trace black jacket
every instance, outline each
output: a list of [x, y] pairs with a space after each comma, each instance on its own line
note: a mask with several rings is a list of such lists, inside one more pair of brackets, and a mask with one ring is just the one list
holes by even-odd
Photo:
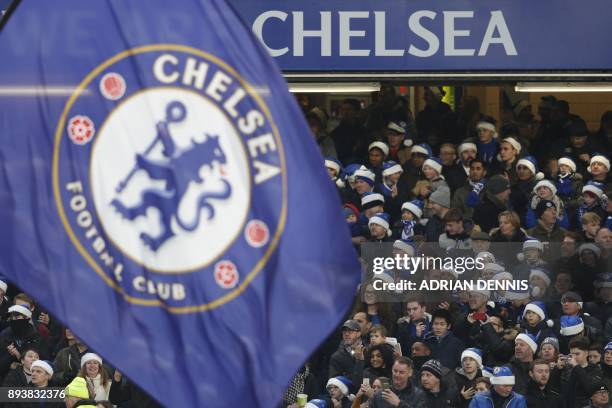
[[532, 380], [530, 379], [528, 383], [526, 398], [528, 408], [559, 408], [563, 407], [561, 398], [557, 392], [553, 390], [551, 390], [548, 384], [543, 390]]
[[432, 358], [439, 360], [443, 366], [452, 370], [460, 365], [460, 360], [461, 354], [466, 347], [463, 341], [462, 341], [451, 332], [450, 331], [447, 335], [440, 339], [439, 339], [432, 333], [426, 337], [426, 342], [432, 350]]
[[504, 332], [500, 333], [496, 332], [492, 324], [485, 324], [480, 326], [481, 327], [481, 331], [479, 339], [477, 343], [479, 348], [483, 350], [485, 358], [484, 364], [488, 366], [500, 366], [506, 363], [512, 356], [514, 352], [514, 341], [510, 340], [504, 338]]
[[125, 378], [118, 382], [113, 380], [109, 394], [109, 400], [110, 402], [123, 408], [162, 408], [162, 406], [157, 403], [142, 390], [130, 381]]
[[490, 230], [498, 226], [498, 215], [502, 212], [508, 209], [507, 204], [502, 202], [499, 198], [487, 191], [484, 195], [481, 202], [474, 211], [473, 216], [474, 224], [479, 225], [482, 231], [489, 233]]
[[341, 344], [337, 350], [331, 357], [330, 361], [328, 374], [328, 378], [331, 378], [339, 376], [343, 376], [350, 377], [353, 372], [356, 363], [356, 359], [347, 350], [345, 346], [341, 342]]
[[591, 394], [590, 390], [594, 387], [595, 383], [603, 381], [603, 374], [599, 366], [590, 364], [586, 367], [577, 366], [572, 369], [565, 388], [565, 398], [568, 408], [581, 408], [589, 404]]
[[527, 385], [530, 380], [529, 373], [529, 367], [530, 363], [526, 363], [518, 361], [515, 357], [512, 357], [508, 365], [511, 369], [515, 378], [515, 382], [514, 391], [520, 394], [525, 395], [527, 392]]

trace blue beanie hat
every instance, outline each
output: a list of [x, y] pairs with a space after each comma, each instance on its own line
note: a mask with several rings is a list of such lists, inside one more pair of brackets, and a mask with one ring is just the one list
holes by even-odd
[[515, 385], [515, 378], [510, 368], [503, 366], [501, 367], [495, 367], [493, 371], [493, 376], [489, 379], [492, 385]]

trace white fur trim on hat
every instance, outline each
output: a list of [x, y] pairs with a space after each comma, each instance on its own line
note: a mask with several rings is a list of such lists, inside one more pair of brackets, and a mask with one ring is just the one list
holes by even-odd
[[538, 240], [533, 239], [529, 239], [525, 241], [524, 242], [522, 248], [524, 252], [526, 249], [533, 248], [543, 251], [544, 247], [543, 248], [543, 243]]
[[102, 358], [98, 355], [95, 353], [87, 353], [82, 356], [81, 361], [81, 368], [89, 361], [97, 361], [101, 366], [102, 364]]
[[539, 305], [532, 303], [530, 303], [526, 305], [523, 313], [523, 317], [525, 316], [526, 312], [530, 311], [534, 313], [539, 316], [542, 321], [546, 320], [546, 316], [544, 310], [538, 306]]
[[558, 165], [566, 165], [571, 168], [572, 172], [576, 172], [576, 166], [575, 162], [571, 159], [567, 157], [563, 157], [558, 160]]
[[497, 133], [495, 125], [493, 123], [481, 121], [477, 123], [476, 127], [477, 131], [479, 129], [491, 130], [497, 137]]
[[584, 322], [582, 321], [581, 320], [580, 324], [573, 326], [562, 328], [560, 328], [560, 334], [564, 336], [573, 336], [582, 333], [584, 329]]
[[[509, 143], [519, 154], [521, 151], [521, 145], [515, 138], [511, 137], [507, 137], [503, 139], [499, 142], [502, 143], [506, 142]], [[535, 174], [536, 172], [534, 171], [533, 173]]]
[[365, 178], [374, 182], [375, 180], [375, 174], [366, 168], [365, 167], [359, 169], [355, 171], [354, 176], [355, 178], [362, 177], [360, 178]]
[[498, 264], [494, 263], [486, 263], [484, 266], [483, 271], [493, 272], [494, 274], [498, 274], [504, 272], [505, 270], [506, 269], [502, 266]]
[[380, 149], [383, 153], [385, 157], [388, 156], [389, 152], [389, 148], [385, 143], [378, 141], [371, 143], [368, 148], [368, 152], [374, 148], [376, 148]]
[[547, 286], [550, 286], [551, 282], [551, 280], [549, 277], [543, 270], [539, 269], [532, 269], [529, 274], [529, 278], [530, 280], [532, 276], [536, 276], [541, 278], [541, 279], [545, 281]]
[[418, 153], [424, 154], [424, 155], [428, 156], [431, 154], [425, 148], [419, 145], [414, 145], [411, 150], [411, 154]]
[[470, 290], [469, 293], [479, 294], [484, 296], [487, 298], [491, 297], [490, 296], [490, 290], [486, 289], [473, 289], [475, 290]]
[[598, 258], [601, 254], [601, 249], [596, 245], [592, 243], [586, 243], [579, 246], [578, 251], [579, 254], [586, 250], [589, 250], [595, 253], [595, 254]]
[[465, 142], [461, 144], [460, 144], [458, 148], [458, 151], [459, 155], [463, 152], [467, 150], [473, 150], [477, 152], [477, 146], [475, 143], [469, 142]]
[[30, 319], [32, 315], [31, 311], [26, 307], [22, 305], [14, 305], [10, 307], [9, 306], [8, 313], [18, 313]]
[[396, 123], [394, 122], [389, 122], [387, 129], [400, 134], [404, 134], [406, 133], [405, 129]]
[[38, 367], [45, 371], [49, 376], [53, 376], [54, 372], [54, 371], [50, 364], [49, 365], [46, 361], [40, 360], [35, 360], [31, 365], [31, 369], [35, 367]]
[[417, 218], [421, 218], [423, 213], [421, 209], [417, 206], [413, 204], [410, 202], [405, 202], [402, 206], [401, 210], [407, 210], [414, 214]]
[[599, 198], [601, 198], [603, 194], [603, 193], [602, 189], [592, 184], [587, 184], [583, 186], [582, 193], [586, 192], [590, 192], [594, 194]]
[[541, 187], [547, 187], [552, 191], [553, 195], [557, 195], [557, 189], [556, 187], [551, 181], [547, 180], [540, 180], [534, 187], [532, 192], [537, 193], [537, 190]]
[[389, 176], [396, 173], [403, 173], [403, 169], [400, 164], [396, 164], [392, 166], [384, 170], [383, 169], [382, 175], [385, 176]]
[[423, 166], [428, 166], [432, 168], [439, 174], [443, 173], [442, 172], [442, 165], [434, 160], [429, 158], [424, 161]]
[[379, 225], [386, 229], [387, 230], [389, 230], [389, 225], [387, 221], [382, 218], [375, 216], [374, 216], [369, 219], [368, 225], [375, 224]]
[[336, 171], [336, 175], [340, 173], [340, 168], [339, 164], [331, 160], [325, 160], [325, 167], [330, 168]]
[[530, 347], [534, 354], [536, 353], [537, 349], [538, 346], [536, 342], [526, 334], [525, 333], [521, 333], [515, 338], [515, 342], [519, 340], [523, 341], [524, 342]]
[[494, 255], [490, 252], [486, 251], [482, 251], [477, 254], [476, 259], [482, 259], [486, 265], [486, 263], [492, 263], [496, 262], [496, 259]]
[[590, 164], [587, 169], [590, 173], [591, 171], [591, 165], [595, 162], [603, 164], [609, 171], [610, 169], [610, 161], [605, 156], [601, 155], [596, 155], [591, 158], [589, 165]]
[[361, 205], [363, 206], [370, 203], [375, 201], [379, 201], [383, 203], [384, 205], [385, 201], [385, 200], [383, 195], [379, 193], [371, 193], [373, 194], [364, 195], [361, 200]]
[[404, 252], [409, 256], [414, 256], [415, 252], [414, 247], [401, 240], [395, 240], [393, 244], [393, 248], [400, 250]]
[[462, 352], [461, 356], [461, 360], [462, 362], [464, 358], [469, 358], [467, 357], [474, 359], [477, 363], [479, 368], [482, 368], [482, 357], [477, 353], [469, 349], [467, 349]]
[[348, 395], [349, 391], [347, 386], [341, 381], [334, 377], [329, 379], [326, 385], [326, 388], [330, 386], [331, 385], [337, 386], [341, 391], [344, 396]]
[[490, 377], [490, 383], [493, 385], [514, 385], [515, 383], [515, 377], [513, 376], [494, 376]]
[[6, 285], [8, 284], [1, 280], [0, 281], [0, 290], [6, 294], [8, 286]]
[[498, 280], [506, 279], [509, 280], [513, 280], [513, 275], [509, 272], [502, 272], [498, 273], [493, 276], [493, 279]]

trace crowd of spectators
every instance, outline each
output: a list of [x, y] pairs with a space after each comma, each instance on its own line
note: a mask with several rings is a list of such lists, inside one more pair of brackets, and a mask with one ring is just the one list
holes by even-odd
[[[306, 119], [324, 157], [328, 174], [337, 187], [351, 238], [358, 255], [365, 242], [392, 245], [393, 253], [416, 257], [455, 257], [468, 254], [483, 259], [483, 265], [461, 274], [451, 269], [422, 269], [407, 277], [398, 271], [389, 270], [381, 275], [370, 274], [364, 259], [364, 275], [351, 312], [294, 377], [284, 397], [283, 407], [295, 407], [297, 394], [307, 394], [310, 400], [305, 407], [349, 408], [366, 407], [609, 407], [612, 373], [612, 274], [609, 265], [612, 253], [612, 180], [608, 155], [612, 141], [612, 111], [603, 113], [599, 130], [592, 133], [583, 119], [572, 113], [569, 104], [552, 96], [542, 97], [535, 113], [527, 100], [521, 100], [504, 111], [502, 123], [481, 113], [478, 99], [464, 95], [455, 111], [443, 101], [444, 90], [433, 86], [425, 88], [425, 108], [413, 118], [406, 101], [390, 86], [383, 86], [374, 103], [365, 109], [354, 98], [342, 101], [339, 126], [328, 130], [328, 116], [320, 107], [306, 107]], [[438, 297], [426, 292], [404, 293], [401, 301], [389, 302], [374, 289], [373, 281], [398, 282], [403, 279], [419, 280], [482, 279], [500, 281], [525, 280], [527, 287], [504, 290], [475, 289], [448, 291]]]

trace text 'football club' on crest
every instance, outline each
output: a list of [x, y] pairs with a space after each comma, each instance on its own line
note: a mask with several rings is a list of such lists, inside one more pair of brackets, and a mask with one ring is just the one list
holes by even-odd
[[280, 137], [264, 102], [234, 69], [214, 56], [189, 47], [168, 45], [153, 45], [123, 52], [106, 61], [91, 71], [68, 101], [58, 124], [55, 137], [53, 169], [54, 194], [62, 222], [75, 247], [103, 280], [132, 303], [151, 306], [162, 306], [177, 314], [212, 309], [238, 296], [263, 268], [277, 245], [285, 223], [287, 186], [283, 151]]

